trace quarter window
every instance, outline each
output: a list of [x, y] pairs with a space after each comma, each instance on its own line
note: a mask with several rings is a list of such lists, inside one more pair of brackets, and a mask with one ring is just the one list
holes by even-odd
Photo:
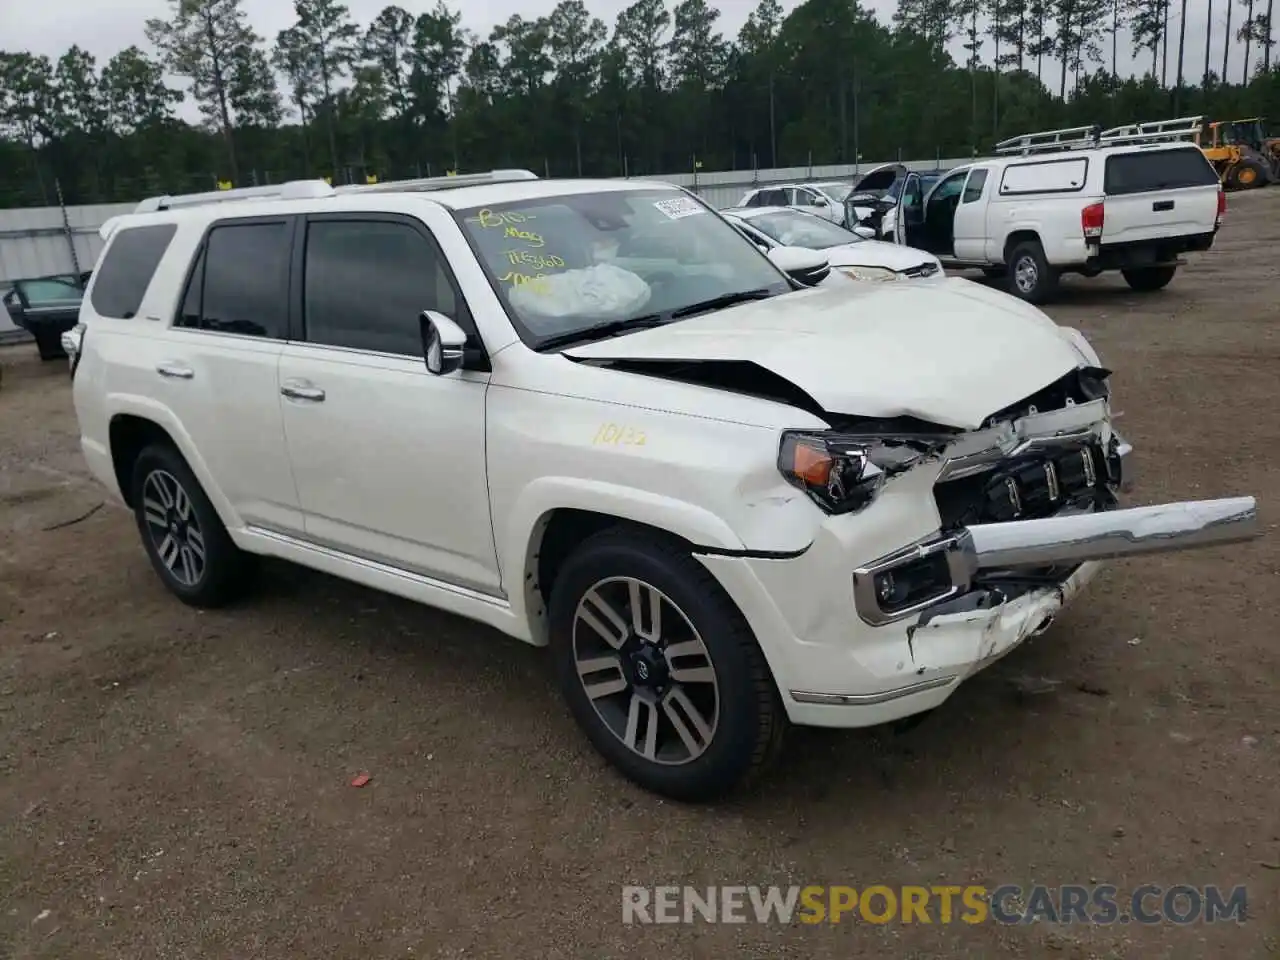
[[176, 231], [176, 226], [171, 223], [120, 229], [114, 237], [98, 269], [90, 301], [94, 311], [101, 317], [128, 319], [135, 316], [156, 270]]
[[458, 297], [443, 264], [443, 257], [427, 237], [409, 224], [386, 221], [320, 220], [308, 224], [304, 277], [304, 308], [306, 336], [308, 342], [417, 357], [423, 353], [419, 317], [424, 310], [434, 310], [460, 322]]
[[198, 257], [186, 290], [177, 325], [224, 333], [270, 338], [284, 338], [287, 318], [290, 223], [284, 220], [271, 222], [227, 223], [217, 225], [211, 230]]

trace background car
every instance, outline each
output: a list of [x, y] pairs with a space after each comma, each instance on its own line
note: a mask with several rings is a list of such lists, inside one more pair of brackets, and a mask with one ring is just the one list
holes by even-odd
[[932, 254], [913, 248], [867, 239], [825, 219], [788, 207], [757, 207], [724, 209], [721, 214], [740, 227], [749, 238], [767, 251], [779, 246], [805, 248], [823, 253], [827, 258], [833, 272], [858, 280], [895, 280], [904, 279], [940, 281], [946, 278], [940, 263]]
[[851, 184], [835, 182], [787, 184], [754, 189], [744, 194], [737, 207], [792, 207], [840, 224], [846, 224], [845, 198], [851, 190]]
[[78, 318], [82, 299], [89, 272], [78, 274], [67, 274], [11, 281], [7, 284], [10, 288], [1, 301], [14, 325], [29, 332], [35, 340], [41, 360], [53, 360], [67, 357], [61, 343], [61, 335], [76, 325]]

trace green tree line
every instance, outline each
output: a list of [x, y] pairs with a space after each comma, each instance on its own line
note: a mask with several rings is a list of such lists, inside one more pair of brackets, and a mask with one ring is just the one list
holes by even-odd
[[[637, 175], [910, 158], [951, 157], [981, 152], [1002, 136], [1059, 126], [1152, 120], [1195, 112], [1223, 119], [1280, 112], [1280, 65], [1273, 65], [1272, 0], [1209, 0], [1204, 54], [1187, 48], [1187, 0], [901, 0], [890, 24], [882, 23], [856, 0], [806, 0], [785, 16], [777, 0], [760, 0], [735, 38], [724, 36], [708, 0], [637, 0], [608, 25], [581, 0], [561, 0], [543, 17], [513, 16], [483, 37], [471, 33], [444, 0], [422, 14], [389, 5], [370, 24], [358, 24], [339, 0], [294, 0], [295, 23], [270, 40], [255, 33], [239, 0], [170, 0], [170, 16], [146, 22], [147, 50], [132, 45], [103, 64], [77, 45], [55, 60], [28, 52], [0, 52], [0, 207], [54, 203], [129, 201], [145, 195], [322, 176], [345, 183], [513, 166], [548, 175]], [[184, 99], [194, 103], [203, 122], [193, 125], [175, 117]], [[1140, 66], [1136, 77], [1116, 72], [1123, 48]], [[1210, 41], [1226, 35], [1222, 63], [1210, 62]]]

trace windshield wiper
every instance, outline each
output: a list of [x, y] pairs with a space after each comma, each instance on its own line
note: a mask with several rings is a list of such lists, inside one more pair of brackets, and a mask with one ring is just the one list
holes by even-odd
[[670, 315], [652, 315], [628, 319], [609, 321], [545, 337], [539, 340], [537, 346], [538, 350], [563, 346], [590, 340], [599, 339], [631, 331], [659, 326], [672, 320]]
[[701, 312], [725, 308], [745, 302], [765, 299], [775, 295], [769, 288], [760, 288], [752, 290], [729, 293], [683, 307], [671, 312], [670, 317], [675, 320]]

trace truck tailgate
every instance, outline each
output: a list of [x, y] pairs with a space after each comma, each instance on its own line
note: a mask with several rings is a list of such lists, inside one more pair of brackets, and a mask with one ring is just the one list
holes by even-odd
[[1190, 145], [1163, 149], [1116, 153], [1106, 157], [1104, 216], [1101, 242], [1106, 245], [1130, 243], [1212, 233], [1217, 222], [1219, 186], [1217, 175], [1199, 148]]

